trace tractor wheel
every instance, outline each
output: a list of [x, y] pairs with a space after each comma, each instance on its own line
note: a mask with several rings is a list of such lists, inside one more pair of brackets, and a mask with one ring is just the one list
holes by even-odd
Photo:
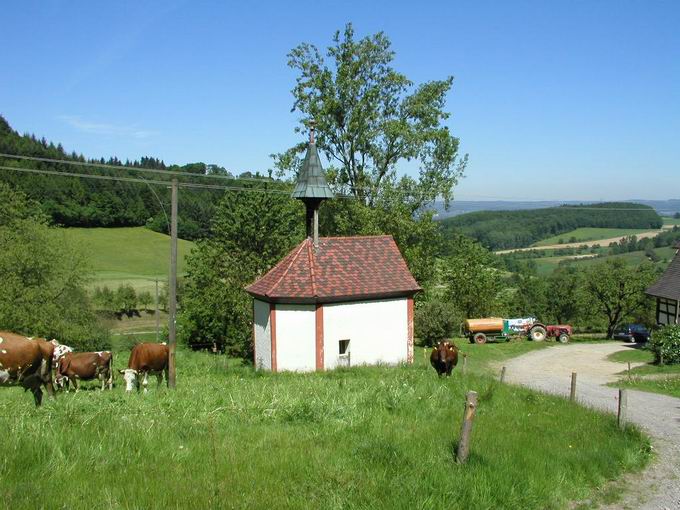
[[536, 342], [540, 342], [545, 341], [547, 333], [545, 328], [541, 326], [535, 326], [530, 330], [529, 335], [531, 340]]
[[487, 341], [487, 336], [483, 333], [479, 332], [481, 333], [476, 333], [474, 336], [474, 342], [479, 345], [485, 344]]
[[558, 337], [558, 341], [561, 343], [568, 343], [570, 339], [569, 335], [566, 333], [560, 333]]

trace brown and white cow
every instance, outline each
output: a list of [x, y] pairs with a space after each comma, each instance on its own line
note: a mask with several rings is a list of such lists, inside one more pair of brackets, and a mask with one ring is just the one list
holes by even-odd
[[52, 382], [52, 359], [54, 351], [54, 345], [44, 339], [36, 339], [5, 331], [0, 331], [0, 386], [20, 386], [27, 390], [31, 390], [34, 396], [36, 406], [41, 405], [43, 392], [41, 386], [46, 386], [49, 396], [54, 396], [54, 388]]
[[68, 392], [69, 382], [75, 387], [76, 393], [79, 389], [78, 380], [87, 380], [100, 379], [102, 392], [108, 384], [108, 389], [112, 389], [113, 377], [113, 358], [111, 352], [107, 351], [100, 351], [102, 352], [67, 353], [61, 357], [58, 363], [55, 381], [61, 388], [65, 388]]
[[128, 364], [128, 368], [119, 372], [123, 374], [126, 385], [126, 391], [129, 392], [136, 386], [139, 391], [139, 380], [141, 377], [145, 393], [147, 392], [148, 378], [149, 374], [156, 375], [159, 388], [164, 374], [167, 384], [169, 352], [168, 346], [164, 343], [160, 344], [152, 343], [141, 343], [134, 346], [131, 352]]
[[67, 345], [61, 344], [55, 339], [53, 339], [49, 342], [54, 345], [53, 364], [53, 369], [56, 371], [59, 361], [64, 355], [70, 352], [73, 352], [73, 349]]
[[450, 377], [453, 368], [457, 365], [458, 359], [458, 350], [453, 342], [445, 341], [439, 343], [431, 352], [430, 360], [431, 364], [436, 371], [439, 377], [445, 374]]

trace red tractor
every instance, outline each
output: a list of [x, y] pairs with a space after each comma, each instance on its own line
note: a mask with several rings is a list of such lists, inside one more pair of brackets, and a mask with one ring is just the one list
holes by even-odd
[[573, 333], [573, 328], [569, 325], [545, 325], [536, 321], [535, 323], [526, 326], [525, 329], [527, 336], [533, 341], [539, 342], [543, 341], [547, 338], [553, 338], [562, 343], [568, 343]]

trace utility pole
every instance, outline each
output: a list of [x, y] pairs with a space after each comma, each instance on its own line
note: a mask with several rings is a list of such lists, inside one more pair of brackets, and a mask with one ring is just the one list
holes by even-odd
[[176, 308], [177, 304], [176, 300], [177, 270], [177, 231], [178, 199], [178, 182], [177, 178], [173, 178], [171, 184], [171, 248], [170, 265], [169, 288], [169, 348], [168, 387], [173, 390], [176, 385], [175, 355], [176, 345]]
[[156, 332], [156, 342], [159, 343], [160, 341], [160, 321], [159, 298], [159, 282], [157, 277], [155, 280], [155, 310]]

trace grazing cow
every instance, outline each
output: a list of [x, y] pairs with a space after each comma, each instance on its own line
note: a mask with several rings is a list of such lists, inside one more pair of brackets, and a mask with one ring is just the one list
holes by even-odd
[[79, 388], [78, 380], [92, 380], [98, 378], [101, 382], [101, 390], [103, 391], [107, 385], [111, 391], [112, 387], [113, 378], [112, 361], [112, 354], [108, 351], [94, 352], [77, 353], [69, 352], [60, 358], [55, 379], [57, 384], [68, 391], [69, 382], [74, 386], [77, 392]]
[[60, 359], [66, 354], [73, 351], [73, 349], [67, 345], [61, 344], [55, 339], [54, 339], [49, 342], [54, 345], [53, 365], [53, 369], [56, 370]]
[[443, 374], [450, 376], [453, 369], [457, 364], [458, 360], [458, 350], [453, 342], [445, 341], [439, 343], [431, 352], [430, 360], [431, 364], [436, 371], [440, 378]]
[[168, 376], [169, 349], [165, 343], [160, 344], [152, 343], [142, 343], [134, 346], [131, 352], [128, 364], [128, 368], [119, 372], [123, 374], [126, 385], [126, 391], [130, 393], [135, 385], [139, 391], [139, 378], [142, 378], [142, 384], [144, 388], [144, 392], [147, 392], [148, 378], [148, 374], [156, 374], [159, 388], [164, 374], [167, 382]]
[[22, 386], [26, 391], [30, 389], [34, 396], [36, 406], [41, 405], [43, 392], [41, 386], [46, 386], [49, 396], [54, 396], [54, 388], [52, 382], [52, 359], [54, 351], [54, 345], [43, 339], [35, 339], [9, 332], [0, 331], [0, 386]]

